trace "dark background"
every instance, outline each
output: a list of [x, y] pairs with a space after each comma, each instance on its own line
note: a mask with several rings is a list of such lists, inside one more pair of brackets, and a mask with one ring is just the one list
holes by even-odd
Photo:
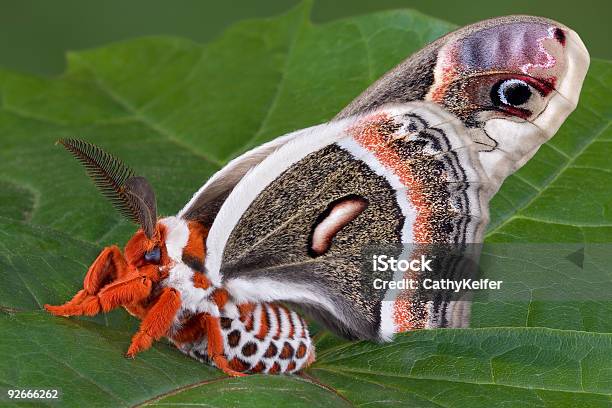
[[[191, 38], [199, 42], [205, 42], [215, 37], [228, 25], [245, 18], [266, 17], [282, 13], [297, 4], [299, 0], [219, 0], [213, 1], [187, 0], [0, 0], [0, 66], [16, 70], [49, 75], [59, 74], [64, 70], [66, 50], [77, 50], [95, 47], [111, 42], [138, 36], [155, 35], [173, 35]], [[319, 23], [347, 16], [394, 8], [413, 8], [433, 16], [461, 25], [493, 16], [518, 13], [540, 15], [555, 19], [569, 26], [579, 33], [589, 49], [592, 57], [612, 59], [610, 12], [612, 8], [612, 1], [565, 1], [543, 0], [520, 1], [480, 0], [467, 2], [443, 0], [317, 0], [313, 8], [313, 22]]]

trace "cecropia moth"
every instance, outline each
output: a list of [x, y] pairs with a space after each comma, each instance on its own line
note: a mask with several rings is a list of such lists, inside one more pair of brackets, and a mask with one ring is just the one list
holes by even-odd
[[481, 242], [489, 218], [488, 203], [506, 177], [525, 164], [556, 131], [576, 106], [589, 62], [589, 54], [577, 34], [559, 23], [539, 17], [511, 16], [488, 20], [459, 29], [435, 41], [388, 72], [328, 122], [279, 137], [232, 160], [201, 187], [177, 215], [158, 219], [153, 191], [146, 180], [94, 145], [70, 138], [60, 142], [82, 162], [98, 186], [121, 212], [141, 226], [122, 252], [116, 247], [107, 247], [89, 269], [82, 290], [64, 306], [45, 306], [55, 315], [92, 315], [122, 306], [143, 321], [128, 350], [129, 357], [150, 347], [154, 340], [167, 336], [184, 352], [199, 359], [210, 361], [228, 374], [298, 372], [314, 360], [314, 348], [303, 318], [283, 305], [295, 305], [339, 335], [355, 339], [390, 341], [395, 333], [422, 328], [467, 326], [469, 319], [469, 302], [444, 299], [422, 302], [407, 293], [374, 292], [371, 277], [361, 267], [361, 252], [369, 244], [464, 244]]

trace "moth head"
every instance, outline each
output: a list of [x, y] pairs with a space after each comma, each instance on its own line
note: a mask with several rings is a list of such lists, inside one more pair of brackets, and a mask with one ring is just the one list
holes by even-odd
[[127, 243], [125, 250], [127, 262], [137, 267], [148, 265], [159, 265], [167, 269], [176, 267], [185, 270], [189, 269], [193, 276], [195, 287], [207, 288], [214, 284], [219, 287], [220, 283], [217, 279], [209, 277], [204, 266], [206, 254], [206, 240], [208, 236], [208, 228], [198, 221], [186, 220], [177, 216], [171, 216], [159, 219], [157, 227], [159, 239], [154, 241], [148, 240], [141, 229]]
[[84, 167], [96, 186], [118, 211], [129, 220], [139, 225], [141, 228], [132, 239], [140, 242], [140, 246], [147, 251], [152, 251], [146, 256], [153, 261], [158, 257], [154, 249], [163, 241], [163, 231], [157, 222], [155, 194], [150, 184], [144, 177], [138, 176], [122, 162], [99, 147], [79, 139], [62, 139], [57, 142], [64, 146]]
[[152, 266], [161, 267], [167, 269], [182, 264], [195, 271], [204, 272], [204, 259], [206, 254], [205, 243], [209, 230], [197, 221], [189, 221], [173, 216], [158, 219], [155, 229], [156, 233], [154, 239], [149, 239], [142, 228], [137, 231], [126, 244], [124, 254], [128, 264], [140, 269], [144, 267]]
[[166, 245], [167, 229], [160, 221], [156, 226], [156, 234], [154, 239], [149, 239], [141, 227], [130, 239], [125, 246], [124, 254], [128, 264], [140, 269], [146, 266], [163, 267], [171, 265], [172, 261], [169, 255]]

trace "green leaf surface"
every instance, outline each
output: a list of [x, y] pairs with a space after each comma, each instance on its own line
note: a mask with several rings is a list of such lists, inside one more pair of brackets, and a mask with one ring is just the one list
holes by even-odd
[[[157, 193], [160, 214], [175, 214], [205, 180], [232, 157], [277, 135], [328, 120], [383, 72], [454, 26], [413, 11], [390, 11], [318, 25], [310, 23], [308, 4], [277, 18], [242, 22], [228, 29], [219, 39], [205, 45], [168, 37], [136, 39], [94, 50], [69, 54], [67, 72], [59, 78], [41, 78], [0, 70], [0, 274], [0, 388], [61, 388], [61, 405], [110, 407], [158, 405], [255, 406], [352, 406], [485, 407], [497, 406], [592, 407], [612, 406], [612, 365], [611, 302], [604, 298], [549, 301], [547, 295], [558, 287], [544, 284], [537, 274], [551, 276], [551, 267], [528, 262], [528, 255], [511, 254], [528, 266], [513, 269], [500, 262], [498, 271], [508, 271], [509, 290], [525, 290], [532, 296], [528, 300], [477, 299], [473, 308], [472, 328], [423, 331], [403, 334], [390, 344], [347, 343], [323, 331], [317, 335], [318, 361], [302, 376], [253, 376], [235, 379], [188, 358], [163, 341], [131, 361], [122, 357], [138, 324], [122, 310], [90, 319], [52, 317], [41, 311], [42, 303], [60, 304], [79, 289], [86, 270], [103, 246], [113, 243], [124, 244], [134, 230], [99, 195], [77, 163], [53, 143], [60, 137], [80, 137], [106, 147], [150, 180]], [[547, 143], [523, 169], [508, 179], [491, 204], [492, 221], [487, 242], [566, 242], [581, 244], [609, 242], [612, 231], [612, 135], [610, 131], [612, 64], [595, 60], [588, 75], [579, 107], [551, 142]], [[611, 270], [603, 265], [593, 277], [609, 285]], [[585, 294], [565, 285], [562, 292]]]

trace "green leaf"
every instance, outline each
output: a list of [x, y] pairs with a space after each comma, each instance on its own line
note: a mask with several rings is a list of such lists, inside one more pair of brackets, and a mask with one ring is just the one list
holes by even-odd
[[[63, 302], [79, 289], [86, 270], [103, 246], [113, 243], [123, 244], [134, 231], [97, 192], [77, 163], [53, 143], [61, 137], [80, 137], [100, 145], [120, 157], [151, 182], [158, 195], [160, 214], [175, 214], [212, 173], [237, 154], [281, 134], [328, 120], [384, 71], [454, 26], [411, 11], [390, 11], [318, 25], [309, 22], [309, 6], [305, 4], [278, 18], [240, 22], [210, 44], [200, 45], [183, 39], [162, 37], [132, 40], [90, 51], [68, 54], [68, 71], [59, 78], [41, 78], [0, 70], [0, 279], [0, 388], [61, 388], [62, 406], [208, 405], [235, 406], [301, 405], [305, 406], [386, 405], [432, 407], [549, 406], [553, 407], [608, 406], [612, 403], [612, 365], [611, 302], [605, 298], [549, 301], [550, 292], [559, 289], [561, 294], [585, 294], [568, 286], [547, 285], [543, 277], [554, 276], [550, 265], [534, 263], [527, 251], [501, 259], [494, 271], [505, 274], [510, 292], [521, 288], [532, 296], [527, 300], [475, 299], [471, 329], [418, 331], [401, 335], [392, 344], [347, 343], [323, 331], [317, 335], [318, 361], [302, 376], [253, 376], [235, 379], [186, 357], [162, 341], [132, 361], [123, 357], [138, 323], [121, 310], [91, 319], [55, 318], [41, 311], [41, 304]], [[607, 242], [612, 232], [612, 194], [607, 186], [612, 183], [612, 136], [610, 132], [612, 64], [595, 60], [585, 84], [579, 107], [558, 133], [523, 169], [509, 179], [492, 202], [488, 242], [567, 242], [579, 244]], [[593, 278], [608, 285], [612, 279], [603, 259], [588, 261], [599, 268]], [[524, 267], [512, 268], [509, 260], [524, 262]], [[560, 275], [576, 273], [566, 265]]]
[[494, 243], [485, 245], [480, 261], [480, 265], [483, 276], [494, 281], [503, 281], [501, 290], [479, 291], [473, 299], [471, 327], [525, 326], [612, 333], [612, 302], [610, 298], [612, 291], [612, 271], [609, 267], [612, 254], [612, 248], [610, 244], [583, 243], [574, 244], [526, 243]]
[[609, 406], [612, 386], [608, 372], [612, 365], [609, 355], [612, 340], [609, 335], [542, 329], [495, 328], [487, 329], [426, 330], [403, 334], [390, 344], [382, 346], [364, 342], [329, 350], [321, 355], [319, 361], [310, 371], [320, 380], [349, 396], [356, 405], [369, 404], [438, 407], [469, 407], [516, 406], [590, 406]]

